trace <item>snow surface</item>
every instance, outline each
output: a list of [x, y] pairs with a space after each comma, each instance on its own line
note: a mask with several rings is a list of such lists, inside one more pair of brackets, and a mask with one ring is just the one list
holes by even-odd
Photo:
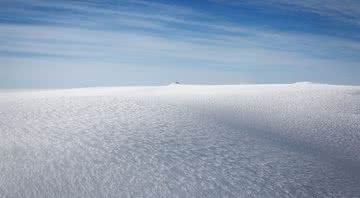
[[215, 86], [180, 85], [149, 87], [91, 88], [81, 89], [33, 91], [0, 91], [0, 197], [360, 197], [360, 87], [324, 85], [307, 83], [297, 83], [288, 85], [249, 85]]

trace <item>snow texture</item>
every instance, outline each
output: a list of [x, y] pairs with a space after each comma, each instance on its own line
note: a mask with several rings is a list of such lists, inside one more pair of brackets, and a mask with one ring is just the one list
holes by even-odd
[[91, 88], [63, 90], [23, 91], [0, 91], [0, 197], [190, 197], [360, 197], [360, 87], [324, 85], [308, 83], [297, 83], [286, 85], [245, 85], [211, 86], [186, 85], [146, 87]]

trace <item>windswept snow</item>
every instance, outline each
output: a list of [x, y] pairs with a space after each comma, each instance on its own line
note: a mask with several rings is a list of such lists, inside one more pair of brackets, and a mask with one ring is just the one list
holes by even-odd
[[0, 197], [7, 197], [360, 197], [360, 87], [323, 85], [307, 83], [297, 83], [288, 85], [250, 85], [208, 86], [186, 85], [147, 87], [93, 88], [81, 89], [32, 91], [0, 91]]

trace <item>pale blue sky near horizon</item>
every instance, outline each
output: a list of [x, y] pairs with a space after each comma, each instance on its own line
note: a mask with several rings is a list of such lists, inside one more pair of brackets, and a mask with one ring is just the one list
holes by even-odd
[[333, 84], [360, 85], [360, 0], [305, 0], [301, 1], [279, 0], [200, 0], [196, 1], [182, 0], [167, 1], [123, 0], [56, 1], [34, 0], [2, 0], [0, 4], [0, 88], [67, 88], [101, 86], [146, 85], [164, 85], [177, 81], [187, 84], [230, 84], [253, 83], [289, 83], [305, 81]]

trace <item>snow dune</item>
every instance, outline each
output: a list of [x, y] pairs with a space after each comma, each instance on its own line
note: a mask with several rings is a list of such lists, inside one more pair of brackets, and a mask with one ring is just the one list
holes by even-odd
[[284, 85], [226, 85], [222, 86], [174, 85], [154, 87], [86, 88], [80, 89], [31, 91], [0, 91], [0, 197], [360, 197], [360, 87], [325, 85], [306, 83]]

